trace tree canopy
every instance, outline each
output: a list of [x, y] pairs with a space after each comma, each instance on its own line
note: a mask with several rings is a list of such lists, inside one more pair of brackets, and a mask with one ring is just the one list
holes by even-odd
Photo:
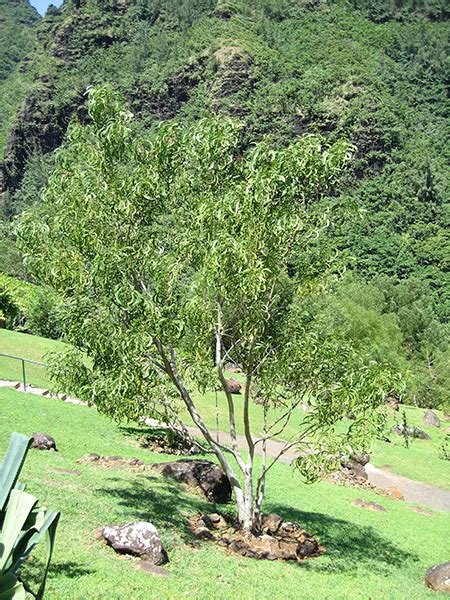
[[[116, 419], [154, 415], [169, 420], [178, 418], [178, 407], [181, 402], [217, 456], [233, 485], [241, 523], [246, 527], [257, 526], [269, 464], [264, 460], [260, 474], [254, 474], [255, 447], [282, 433], [299, 404], [307, 399], [313, 410], [286, 446], [304, 450], [296, 463], [310, 481], [327, 471], [343, 455], [364, 446], [380, 422], [377, 410], [395, 381], [390, 371], [332, 328], [319, 328], [305, 310], [305, 300], [321, 293], [336, 264], [336, 253], [326, 232], [343, 217], [348, 207], [331, 192], [355, 149], [342, 139], [327, 147], [319, 136], [308, 135], [283, 148], [275, 148], [266, 138], [244, 149], [242, 124], [233, 118], [206, 118], [188, 126], [176, 122], [166, 123], [147, 136], [140, 135], [122, 98], [108, 87], [90, 90], [88, 125], [72, 124], [41, 203], [25, 214], [18, 232], [29, 268], [42, 281], [56, 289], [64, 299], [62, 327], [67, 340], [77, 349], [58, 362], [57, 374], [66, 387]], [[230, 446], [216, 442], [198, 411], [193, 397], [196, 391], [221, 389], [227, 398]], [[241, 365], [245, 378], [242, 414], [238, 415], [224, 369], [228, 361]], [[266, 416], [263, 433], [256, 437], [251, 422], [254, 400], [263, 404]], [[248, 444], [244, 454], [236, 443], [237, 422], [241, 423]], [[283, 408], [282, 415], [270, 421], [271, 407]], [[235, 473], [236, 464], [245, 484]]]

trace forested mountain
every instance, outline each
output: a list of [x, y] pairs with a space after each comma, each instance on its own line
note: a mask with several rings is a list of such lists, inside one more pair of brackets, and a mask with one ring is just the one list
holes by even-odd
[[33, 26], [39, 19], [37, 11], [29, 4], [28, 0], [0, 0], [0, 147], [3, 152], [5, 139], [11, 126], [11, 121], [21, 101], [27, 90], [24, 80], [21, 63], [34, 48], [35, 44], [35, 34]]
[[348, 253], [348, 266], [385, 293], [384, 312], [401, 296], [404, 310], [418, 302], [429, 316], [423, 330], [448, 315], [448, 239], [445, 227], [446, 173], [446, 40], [448, 32], [445, 0], [65, 0], [60, 10], [52, 7], [40, 22], [26, 0], [0, 0], [1, 105], [0, 134], [4, 156], [2, 167], [3, 194], [0, 209], [4, 223], [0, 251], [3, 271], [16, 275], [24, 274], [15, 250], [9, 221], [29, 204], [36, 201], [52, 167], [53, 151], [62, 143], [70, 118], [85, 119], [86, 90], [92, 85], [109, 82], [123, 93], [142, 128], [150, 128], [165, 119], [192, 120], [212, 112], [234, 115], [245, 123], [246, 144], [267, 135], [279, 146], [307, 133], [321, 133], [329, 142], [345, 137], [357, 147], [356, 156], [339, 195], [361, 208], [361, 216], [351, 218], [339, 234], [338, 245]]

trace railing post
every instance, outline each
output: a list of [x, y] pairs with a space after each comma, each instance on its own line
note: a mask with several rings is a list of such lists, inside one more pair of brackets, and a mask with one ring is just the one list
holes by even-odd
[[23, 378], [24, 388], [24, 392], [26, 392], [26, 375], [25, 366], [25, 362], [26, 361], [22, 360], [22, 364]]

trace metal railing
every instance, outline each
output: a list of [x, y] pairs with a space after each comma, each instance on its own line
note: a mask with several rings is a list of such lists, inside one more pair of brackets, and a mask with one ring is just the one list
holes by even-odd
[[48, 365], [44, 363], [37, 361], [16, 356], [2, 353], [0, 353], [0, 357], [3, 357], [18, 360], [22, 362], [22, 370], [24, 390], [25, 392], [27, 388], [26, 377], [26, 370], [25, 363], [28, 363], [40, 366], [47, 367], [48, 367]]

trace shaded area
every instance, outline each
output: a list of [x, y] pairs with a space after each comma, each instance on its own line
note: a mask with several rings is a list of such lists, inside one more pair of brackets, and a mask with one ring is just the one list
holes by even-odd
[[[123, 480], [119, 478], [110, 478], [111, 487], [97, 489], [97, 493], [109, 496], [118, 507], [126, 507], [120, 519], [121, 524], [127, 520], [144, 521], [151, 521], [162, 533], [170, 529], [176, 529], [182, 540], [190, 544], [194, 538], [188, 524], [188, 517], [193, 514], [205, 512], [212, 512], [219, 511], [223, 506], [216, 505], [205, 501], [199, 496], [188, 494], [182, 487], [172, 483], [165, 478], [148, 475], [144, 475], [126, 483], [127, 487], [123, 487]], [[118, 485], [122, 487], [114, 487]]]
[[306, 562], [301, 565], [305, 568], [330, 572], [354, 571], [359, 567], [370, 568], [371, 571], [380, 574], [387, 574], [396, 569], [402, 568], [405, 562], [411, 560], [419, 560], [419, 556], [401, 549], [394, 545], [370, 526], [357, 525], [353, 522], [337, 518], [321, 513], [301, 511], [294, 508], [268, 502], [267, 509], [279, 515], [286, 520], [295, 521], [302, 525], [308, 533], [317, 537], [320, 544], [326, 548], [327, 555], [333, 562], [325, 564], [316, 561]]

